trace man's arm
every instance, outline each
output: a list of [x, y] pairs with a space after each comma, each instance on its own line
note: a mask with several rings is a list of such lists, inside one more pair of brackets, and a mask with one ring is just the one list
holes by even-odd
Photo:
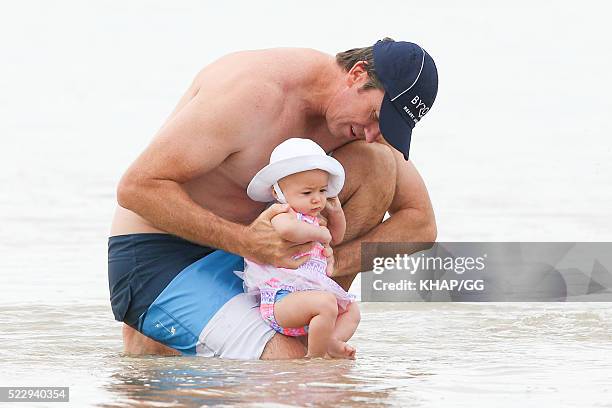
[[232, 153], [241, 149], [237, 128], [231, 128], [220, 123], [224, 115], [215, 118], [214, 109], [218, 107], [206, 105], [198, 93], [177, 113], [166, 123], [146, 149], [129, 168], [120, 181], [117, 192], [118, 201], [121, 206], [137, 213], [160, 229], [197, 243], [236, 251], [235, 243], [243, 228], [218, 217], [201, 207], [190, 198], [180, 184], [202, 175], [218, 166]]
[[[151, 143], [126, 172], [120, 181], [117, 192], [118, 201], [121, 206], [137, 213], [158, 228], [191, 241], [236, 253], [258, 261], [272, 263], [289, 267], [296, 265], [291, 259], [291, 254], [303, 248], [294, 248], [289, 254], [289, 244], [280, 238], [270, 223], [272, 216], [287, 210], [287, 206], [271, 206], [250, 227], [236, 224], [217, 216], [194, 202], [183, 188], [181, 184], [203, 175], [217, 167], [230, 155], [241, 150], [249, 139], [245, 136], [252, 125], [276, 112], [270, 112], [268, 106], [261, 104], [248, 110], [242, 109], [242, 103], [254, 95], [244, 95], [244, 88], [258, 93], [257, 87], [246, 86], [224, 92], [199, 92], [165, 124]], [[238, 120], [235, 112], [241, 112]]]
[[[388, 210], [390, 217], [364, 235], [344, 243], [334, 248], [334, 253], [336, 265], [333, 277], [349, 276], [360, 272], [361, 242], [406, 242], [429, 243], [436, 241], [437, 232], [435, 218], [428, 192], [422, 179], [412, 162], [404, 160], [400, 153], [393, 150], [396, 167], [396, 185], [393, 199]], [[414, 251], [425, 249], [429, 245], [419, 245]]]

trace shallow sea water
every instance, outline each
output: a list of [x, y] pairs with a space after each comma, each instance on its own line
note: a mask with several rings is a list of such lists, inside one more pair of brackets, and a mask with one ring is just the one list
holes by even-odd
[[[440, 241], [612, 241], [612, 126], [609, 118], [612, 81], [606, 70], [612, 63], [609, 47], [610, 27], [598, 2], [514, 3], [498, 8], [481, 1], [418, 7], [411, 3], [391, 16], [369, 7], [369, 17], [397, 28], [382, 32], [377, 24], [367, 24], [350, 33], [337, 20], [347, 12], [340, 2], [303, 5], [300, 20], [288, 19], [298, 5], [266, 7], [254, 2], [240, 2], [242, 13], [236, 16], [234, 3], [168, 2], [90, 3], [74, 1], [46, 2], [29, 0], [12, 3], [0, 15], [3, 61], [0, 65], [0, 102], [3, 114], [0, 129], [0, 386], [70, 386], [70, 406], [129, 407], [268, 406], [535, 407], [612, 407], [612, 308], [609, 303], [374, 303], [362, 304], [362, 322], [352, 341], [359, 351], [357, 361], [227, 361], [199, 358], [126, 357], [122, 352], [121, 325], [112, 319], [106, 275], [106, 241], [115, 201], [115, 186], [123, 171], [148, 142], [198, 70], [217, 57], [233, 50], [285, 45], [314, 47], [332, 53], [387, 35], [422, 42], [437, 60], [442, 82], [436, 105], [414, 134], [411, 157], [426, 182], [436, 211]], [[243, 31], [226, 32], [229, 15]]]
[[0, 306], [2, 321], [0, 360], [0, 382], [4, 385], [69, 386], [71, 406], [148, 407], [197, 407], [205, 405], [268, 406], [447, 406], [462, 407], [485, 406], [612, 406], [612, 384], [610, 378], [612, 363], [612, 311], [607, 304], [548, 304], [544, 303], [498, 304], [394, 303], [362, 305], [363, 321], [353, 341], [359, 352], [356, 361], [297, 360], [283, 361], [237, 361], [191, 357], [128, 357], [121, 352], [120, 325], [111, 320], [106, 306], [74, 303], [69, 305]]

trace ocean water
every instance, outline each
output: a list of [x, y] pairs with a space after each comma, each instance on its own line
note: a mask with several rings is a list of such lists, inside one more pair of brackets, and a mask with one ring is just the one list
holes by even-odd
[[436, 213], [440, 241], [610, 241], [612, 228], [612, 131], [610, 123], [612, 80], [606, 71], [612, 62], [609, 43], [612, 33], [600, 2], [517, 2], [499, 7], [480, 1], [422, 6], [383, 1], [376, 9], [364, 2], [357, 11], [346, 2], [310, 2], [306, 5], [243, 2], [209, 5], [198, 2], [50, 2], [29, 1], [4, 3], [0, 19], [0, 115], [0, 386], [70, 386], [71, 406], [201, 406], [206, 404], [256, 406], [515, 406], [612, 406], [612, 310], [607, 303], [428, 304], [414, 303], [362, 303], [363, 320], [352, 342], [358, 349], [357, 361], [240, 362], [198, 358], [129, 357], [122, 354], [121, 325], [113, 320], [108, 301], [106, 270], [106, 241], [115, 204], [115, 186], [123, 171], [145, 146], [200, 68], [225, 53], [241, 49], [287, 46], [313, 47], [330, 53], [368, 44], [384, 36], [420, 42], [435, 58], [440, 74], [440, 89], [435, 107], [415, 130], [411, 156], [428, 187]]
[[359, 351], [356, 361], [238, 361], [189, 357], [127, 357], [121, 353], [120, 326], [110, 319], [106, 305], [81, 303], [0, 306], [3, 329], [0, 335], [3, 346], [0, 352], [0, 381], [7, 386], [70, 386], [70, 403], [75, 406], [129, 407], [133, 406], [196, 407], [205, 405], [270, 406], [370, 406], [535, 407], [546, 405], [581, 407], [611, 405], [610, 369], [612, 362], [612, 313], [606, 304], [419, 304], [362, 304], [363, 320], [353, 342]]

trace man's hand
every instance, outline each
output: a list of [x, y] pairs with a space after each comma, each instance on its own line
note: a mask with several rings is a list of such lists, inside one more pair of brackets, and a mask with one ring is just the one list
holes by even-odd
[[288, 204], [274, 204], [263, 212], [246, 228], [243, 236], [241, 245], [243, 250], [241, 254], [249, 259], [261, 264], [270, 264], [274, 266], [295, 269], [307, 261], [310, 257], [304, 256], [294, 259], [297, 255], [309, 252], [315, 244], [313, 242], [301, 244], [297, 244], [283, 239], [275, 229], [271, 222], [272, 218], [289, 210]]

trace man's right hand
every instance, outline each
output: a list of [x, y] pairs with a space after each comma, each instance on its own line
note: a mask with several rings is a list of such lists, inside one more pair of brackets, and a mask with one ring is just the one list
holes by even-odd
[[290, 269], [295, 269], [307, 261], [310, 257], [304, 256], [294, 259], [297, 255], [309, 252], [316, 243], [310, 242], [311, 243], [296, 244], [281, 238], [280, 234], [273, 227], [271, 220], [277, 215], [288, 211], [290, 207], [286, 204], [274, 204], [259, 215], [245, 230], [242, 240], [243, 256], [260, 264], [269, 264], [278, 267], [282, 267]]

